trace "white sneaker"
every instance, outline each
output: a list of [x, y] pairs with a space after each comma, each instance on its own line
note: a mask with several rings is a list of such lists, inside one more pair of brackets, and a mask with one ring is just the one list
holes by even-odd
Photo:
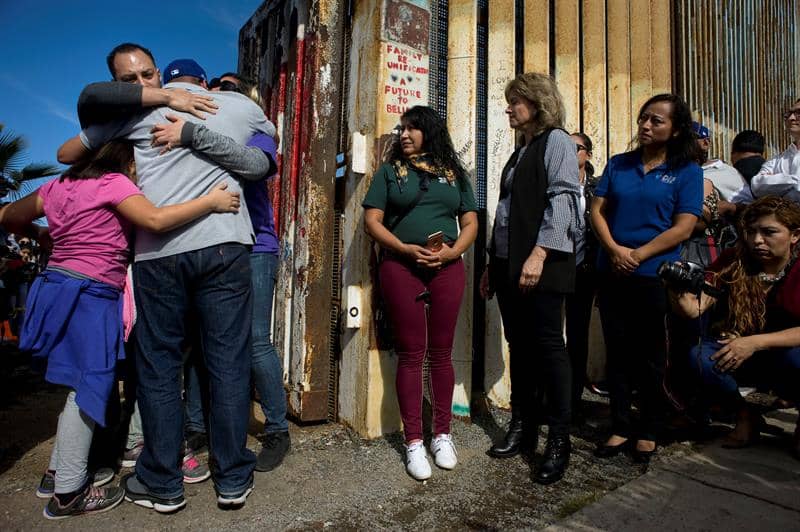
[[418, 480], [425, 480], [431, 477], [431, 468], [427, 458], [427, 454], [423, 442], [416, 442], [406, 446], [406, 468], [408, 473], [414, 478]]
[[450, 434], [440, 434], [433, 439], [431, 443], [431, 451], [434, 456], [436, 465], [443, 469], [451, 470], [457, 465], [457, 453]]

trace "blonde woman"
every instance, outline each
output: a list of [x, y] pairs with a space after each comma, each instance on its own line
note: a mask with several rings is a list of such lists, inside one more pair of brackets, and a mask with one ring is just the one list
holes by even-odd
[[[575, 145], [568, 133], [562, 129], [565, 113], [561, 96], [553, 80], [543, 74], [527, 73], [518, 76], [507, 85], [505, 91], [509, 124], [519, 135], [520, 144], [502, 171], [501, 189], [490, 248], [490, 261], [481, 281], [481, 292], [485, 298], [497, 293], [506, 336], [511, 348], [511, 389], [512, 419], [507, 436], [488, 451], [490, 455], [499, 458], [514, 456], [525, 446], [535, 449], [538, 436], [538, 422], [544, 417], [549, 427], [545, 458], [534, 476], [537, 482], [548, 485], [561, 479], [567, 467], [570, 453], [569, 427], [571, 419], [571, 365], [562, 334], [562, 309], [566, 295], [574, 291], [575, 278], [574, 234], [583, 222], [578, 218], [577, 207], [580, 193], [578, 164]], [[545, 392], [548, 398], [546, 413], [542, 411], [541, 397]]]

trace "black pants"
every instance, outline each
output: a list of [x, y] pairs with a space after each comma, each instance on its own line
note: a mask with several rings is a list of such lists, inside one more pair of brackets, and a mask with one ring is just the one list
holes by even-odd
[[[618, 435], [637, 439], [654, 440], [659, 437], [664, 427], [667, 405], [664, 389], [664, 379], [667, 356], [667, 348], [665, 318], [667, 305], [665, 289], [658, 278], [608, 275], [603, 277], [599, 290], [599, 302], [607, 353], [607, 382], [611, 399], [612, 432]], [[640, 421], [635, 425], [630, 416], [633, 390], [638, 390], [640, 401]]]
[[570, 359], [572, 372], [572, 409], [574, 413], [580, 406], [583, 389], [586, 382], [586, 372], [589, 343], [589, 328], [593, 303], [595, 298], [596, 288], [595, 271], [579, 266], [576, 273], [576, 281], [575, 292], [566, 296], [566, 303], [565, 307], [567, 347]]
[[[549, 427], [549, 436], [568, 436], [571, 417], [571, 376], [570, 361], [563, 338], [562, 308], [564, 303], [564, 294], [537, 291], [523, 295], [516, 284], [511, 285], [506, 274], [507, 263], [498, 259], [492, 259], [493, 283], [498, 299], [506, 337], [510, 345], [511, 404], [513, 409], [532, 420], [544, 419]], [[543, 396], [547, 397], [546, 412], [543, 412]]]

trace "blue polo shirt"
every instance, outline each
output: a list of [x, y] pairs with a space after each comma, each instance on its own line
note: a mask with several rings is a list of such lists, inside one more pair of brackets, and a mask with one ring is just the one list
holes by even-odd
[[[693, 163], [674, 169], [668, 169], [666, 164], [656, 167], [645, 174], [639, 150], [614, 156], [609, 161], [595, 191], [596, 196], [606, 198], [606, 217], [613, 239], [620, 245], [636, 249], [672, 227], [675, 215], [684, 213], [700, 216], [702, 212], [703, 194], [703, 175], [701, 167]], [[680, 260], [681, 244], [674, 248], [646, 260], [632, 274], [638, 276], [655, 277], [658, 266], [664, 261]], [[598, 270], [611, 271], [608, 254], [601, 248], [598, 257]]]

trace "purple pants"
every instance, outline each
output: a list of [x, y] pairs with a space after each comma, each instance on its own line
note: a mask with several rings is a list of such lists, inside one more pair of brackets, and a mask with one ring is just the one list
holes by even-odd
[[[453, 339], [465, 283], [464, 263], [460, 258], [448, 264], [439, 270], [424, 270], [392, 256], [387, 256], [380, 265], [380, 282], [382, 294], [387, 308], [395, 340], [395, 349], [398, 356], [398, 366], [396, 384], [400, 412], [403, 423], [406, 442], [423, 439], [422, 416], [423, 386], [423, 363], [427, 353], [429, 370], [430, 394], [433, 410], [433, 435], [450, 433], [451, 408], [454, 384], [454, 373], [451, 358]], [[427, 291], [430, 297], [421, 297]]]

